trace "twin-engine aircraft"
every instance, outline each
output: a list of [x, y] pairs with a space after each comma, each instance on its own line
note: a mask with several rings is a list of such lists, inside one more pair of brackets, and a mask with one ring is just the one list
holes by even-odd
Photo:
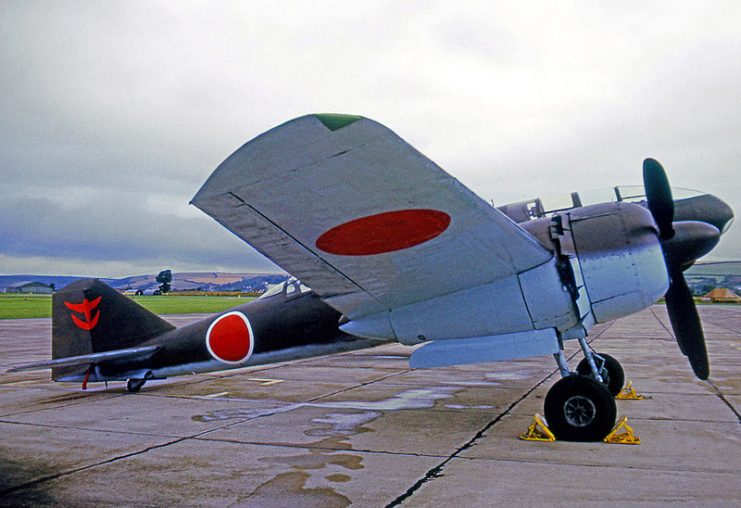
[[[146, 381], [179, 374], [238, 367], [367, 347], [387, 341], [420, 346], [410, 356], [410, 367], [421, 368], [514, 359], [536, 355], [553, 355], [563, 377], [547, 393], [544, 411], [550, 427], [559, 439], [587, 441], [602, 439], [616, 423], [615, 396], [622, 388], [625, 374], [615, 358], [592, 351], [586, 339], [593, 325], [638, 312], [665, 296], [676, 340], [698, 378], [707, 380], [709, 368], [702, 328], [682, 271], [713, 249], [734, 218], [731, 208], [716, 197], [704, 194], [674, 201], [664, 170], [656, 160], [646, 159], [643, 165], [644, 195], [625, 199], [617, 189], [614, 201], [585, 206], [575, 193], [570, 206], [547, 211], [539, 200], [494, 208], [384, 126], [359, 116], [319, 114], [294, 119], [248, 142], [224, 161], [193, 198], [192, 203], [302, 282], [291, 279], [276, 293], [177, 330], [97, 280], [82, 280], [55, 294], [53, 306], [53, 360], [17, 368], [51, 368], [57, 381], [103, 381], [128, 379], [128, 390], [138, 391]], [[578, 340], [585, 359], [572, 371], [563, 353], [565, 340]]]

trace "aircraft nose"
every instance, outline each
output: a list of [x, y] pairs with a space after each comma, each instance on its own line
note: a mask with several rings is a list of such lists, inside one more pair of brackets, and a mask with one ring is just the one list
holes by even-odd
[[719, 208], [719, 221], [721, 224], [720, 230], [722, 234], [726, 233], [732, 225], [734, 220], [734, 214], [732, 208], [726, 203], [722, 200], [718, 199], [720, 205]]
[[681, 266], [688, 266], [701, 257], [709, 253], [719, 242], [721, 233], [716, 227], [708, 223], [699, 221], [674, 222], [674, 228], [675, 234], [670, 240], [663, 242], [663, 248], [665, 253], [671, 260]]
[[708, 195], [710, 206], [709, 208], [712, 212], [711, 220], [706, 221], [715, 226], [722, 234], [729, 230], [734, 220], [734, 213], [732, 208], [725, 202], [719, 198], [713, 195]]
[[686, 199], [681, 199], [675, 202], [674, 222], [687, 221], [703, 221], [716, 227], [721, 233], [725, 233], [730, 228], [734, 218], [734, 214], [732, 209], [729, 205], [719, 198], [711, 194], [703, 194], [698, 196]]

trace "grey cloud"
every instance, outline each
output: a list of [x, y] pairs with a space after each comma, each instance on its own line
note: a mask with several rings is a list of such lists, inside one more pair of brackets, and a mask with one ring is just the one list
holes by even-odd
[[[207, 4], [203, 3], [15, 2], [3, 2], [0, 23], [0, 115], [1, 231], [8, 239], [0, 254], [64, 256], [90, 260], [114, 259], [133, 263], [171, 258], [196, 266], [272, 266], [207, 217], [186, 211], [186, 204], [213, 169], [243, 142], [288, 119], [314, 111], [358, 113], [382, 121], [485, 198], [501, 203], [532, 196], [639, 182], [641, 158], [654, 155], [665, 163], [675, 185], [700, 188], [719, 195], [739, 211], [737, 163], [740, 153], [741, 36], [735, 26], [741, 10], [736, 2], [660, 2], [640, 5], [533, 2], [526, 8], [510, 2], [394, 2], [374, 3], [316, 2]], [[716, 251], [726, 257], [740, 257], [741, 235], [734, 228]], [[173, 205], [152, 207], [158, 199]]]
[[91, 262], [140, 260], [150, 264], [154, 261], [205, 266], [209, 264], [234, 268], [276, 271], [275, 267], [248, 246], [222, 229], [208, 217], [185, 218], [149, 212], [138, 206], [107, 206], [103, 203], [74, 203], [64, 207], [46, 198], [17, 198], [3, 201], [0, 205], [0, 236], [4, 239], [3, 254], [12, 256], [71, 257]]

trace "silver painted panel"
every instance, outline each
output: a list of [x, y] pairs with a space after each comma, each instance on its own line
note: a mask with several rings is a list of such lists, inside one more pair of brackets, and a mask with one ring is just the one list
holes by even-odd
[[526, 304], [535, 328], [549, 328], [553, 327], [563, 330], [573, 327], [579, 322], [579, 318], [576, 314], [576, 309], [571, 295], [558, 274], [555, 257], [548, 263], [519, 274], [519, 280]]
[[509, 277], [488, 285], [467, 289], [398, 308], [391, 311], [358, 318], [340, 327], [342, 331], [358, 336], [394, 338], [407, 345], [412, 345], [429, 340], [452, 339], [498, 334], [533, 329], [533, 324], [522, 296], [517, 277]]
[[556, 353], [560, 350], [555, 329], [545, 329], [518, 333], [485, 337], [478, 337], [463, 339], [436, 341], [425, 345], [413, 352], [410, 359], [410, 367], [415, 368], [425, 368], [508, 360]]
[[668, 277], [662, 252], [655, 225], [649, 211], [639, 206], [623, 202], [597, 205], [570, 211], [570, 226], [586, 289], [596, 322], [603, 322], [636, 312], [652, 304], [665, 294], [668, 287]]
[[569, 259], [574, 277], [574, 281], [578, 293], [578, 297], [576, 301], [577, 307], [579, 312], [579, 316], [582, 320], [591, 314], [591, 307], [584, 281], [583, 279], [582, 270], [577, 256], [575, 256], [569, 258]]
[[415, 344], [425, 340], [454, 339], [469, 337], [494, 335], [532, 329], [533, 324], [529, 314], [516, 276], [512, 276], [484, 286], [470, 288], [395, 309], [390, 314], [393, 327], [400, 342], [407, 344]]

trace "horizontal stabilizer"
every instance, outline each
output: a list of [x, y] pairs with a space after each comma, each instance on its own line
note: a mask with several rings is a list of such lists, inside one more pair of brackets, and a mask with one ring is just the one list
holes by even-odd
[[125, 358], [130, 359], [134, 357], [139, 357], [143, 358], [149, 356], [157, 350], [160, 346], [147, 346], [80, 355], [39, 362], [30, 363], [9, 369], [7, 372], [16, 372], [47, 369], [48, 368], [53, 368], [74, 366], [90, 364], [99, 364], [108, 361], [121, 359]]
[[558, 340], [554, 329], [545, 329], [492, 336], [457, 339], [442, 340], [431, 342], [418, 349], [410, 357], [410, 368], [427, 368], [508, 360], [555, 353], [559, 351]]

